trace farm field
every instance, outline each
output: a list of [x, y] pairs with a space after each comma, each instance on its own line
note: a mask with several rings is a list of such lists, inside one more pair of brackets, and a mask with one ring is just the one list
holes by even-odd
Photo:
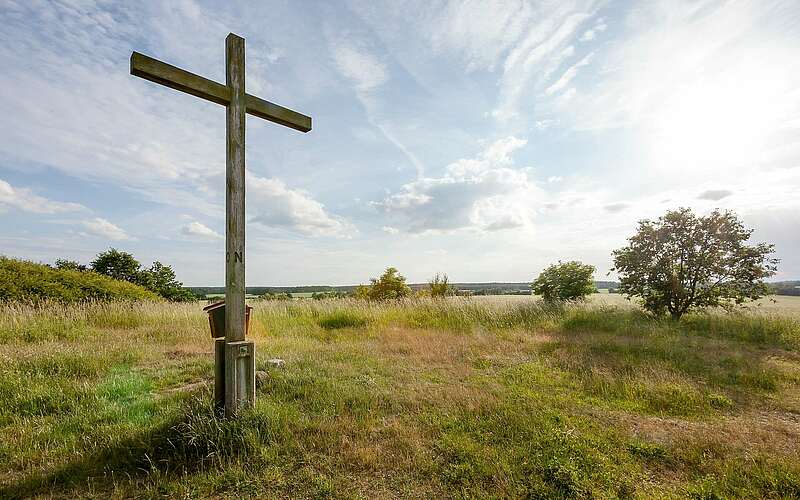
[[[800, 296], [771, 295], [750, 303], [741, 310], [753, 313], [770, 313], [794, 315], [800, 316]], [[590, 305], [619, 307], [639, 309], [635, 302], [627, 300], [624, 295], [603, 292], [590, 295], [588, 301]], [[535, 302], [540, 300], [538, 296], [524, 295], [492, 295], [488, 296], [474, 296], [473, 300], [484, 302], [505, 302], [516, 303]]]
[[[250, 336], [257, 344], [259, 379], [256, 408], [235, 421], [218, 420], [211, 409], [212, 346], [202, 304], [104, 304], [36, 309], [18, 305], [0, 306], [0, 499], [36, 496], [77, 497], [220, 497], [227, 496], [371, 498], [470, 497], [792, 498], [800, 495], [800, 297], [778, 297], [744, 314], [691, 314], [678, 323], [647, 317], [620, 296], [597, 293], [585, 306], [550, 307], [527, 295], [372, 304], [347, 300], [256, 302]], [[287, 361], [283, 369], [269, 368], [266, 360], [278, 357]]]

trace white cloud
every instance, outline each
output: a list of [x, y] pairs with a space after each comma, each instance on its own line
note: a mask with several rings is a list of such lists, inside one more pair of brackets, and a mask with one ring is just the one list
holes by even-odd
[[398, 234], [400, 231], [396, 228], [389, 226], [383, 226], [382, 229], [382, 231], [386, 232], [386, 233], [394, 235], [394, 234]]
[[100, 237], [118, 241], [132, 239], [124, 230], [107, 220], [96, 216], [95, 218], [82, 221], [81, 224], [86, 230], [90, 234]]
[[322, 204], [312, 198], [308, 192], [288, 188], [281, 180], [258, 177], [248, 173], [247, 180], [249, 221], [257, 223], [267, 227], [283, 229], [311, 236], [333, 236], [346, 237], [355, 232], [355, 228], [348, 222], [327, 212]]
[[593, 39], [596, 37], [597, 33], [605, 31], [608, 25], [600, 18], [594, 27], [584, 32], [582, 36], [578, 39], [583, 42], [594, 40]]
[[332, 44], [332, 49], [335, 62], [340, 72], [355, 84], [357, 90], [364, 92], [369, 91], [385, 83], [388, 79], [388, 72], [385, 65], [363, 48], [357, 47], [349, 41], [343, 40]]
[[28, 212], [40, 214], [52, 214], [73, 211], [84, 210], [85, 206], [75, 203], [54, 201], [34, 194], [30, 189], [24, 188], [16, 188], [0, 178], [0, 205], [4, 205]]
[[476, 158], [463, 158], [448, 165], [442, 177], [422, 177], [403, 186], [399, 192], [391, 194], [381, 201], [373, 202], [373, 206], [381, 209], [400, 224], [405, 231], [414, 233], [449, 231], [468, 228], [490, 231], [519, 227], [527, 224], [542, 196], [540, 189], [530, 180], [525, 172], [512, 168], [513, 162], [510, 154], [525, 145], [527, 141], [512, 136], [490, 143]]
[[184, 235], [200, 237], [201, 238], [216, 240], [224, 238], [223, 236], [207, 226], [197, 221], [193, 221], [182, 227], [181, 231]]
[[579, 69], [584, 66], [588, 65], [594, 53], [590, 53], [582, 59], [567, 69], [558, 80], [546, 89], [545, 92], [547, 95], [551, 95], [561, 90], [567, 86], [577, 74]]

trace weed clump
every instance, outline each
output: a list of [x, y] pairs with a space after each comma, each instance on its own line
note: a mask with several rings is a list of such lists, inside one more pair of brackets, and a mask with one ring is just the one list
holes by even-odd
[[369, 320], [364, 316], [353, 311], [344, 309], [346, 310], [338, 310], [326, 314], [318, 320], [318, 324], [325, 329], [358, 328], [366, 326]]

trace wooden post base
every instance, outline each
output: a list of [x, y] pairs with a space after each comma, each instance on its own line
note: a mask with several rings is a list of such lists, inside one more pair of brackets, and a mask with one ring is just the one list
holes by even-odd
[[253, 341], [240, 341], [226, 343], [224, 339], [215, 339], [215, 388], [214, 395], [215, 407], [219, 413], [227, 417], [234, 417], [240, 410], [252, 407], [255, 402], [255, 347]]
[[216, 338], [214, 350], [215, 370], [214, 399], [214, 407], [217, 414], [221, 416], [224, 414], [225, 404], [225, 338]]

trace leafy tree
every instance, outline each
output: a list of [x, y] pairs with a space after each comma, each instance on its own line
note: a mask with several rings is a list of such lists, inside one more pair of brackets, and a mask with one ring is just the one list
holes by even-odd
[[141, 284], [152, 291], [171, 301], [188, 301], [195, 300], [194, 294], [190, 291], [184, 288], [182, 283], [177, 281], [175, 271], [169, 266], [155, 260], [149, 269], [140, 271], [140, 276]]
[[560, 263], [549, 266], [538, 276], [531, 286], [533, 293], [542, 296], [544, 300], [551, 302], [561, 300], [580, 300], [597, 291], [592, 277], [595, 271], [594, 266], [584, 264], [578, 261], [571, 261], [564, 263]]
[[646, 220], [640, 221], [637, 233], [628, 240], [629, 245], [613, 252], [615, 270], [620, 276], [620, 293], [641, 298], [644, 308], [658, 316], [667, 312], [676, 320], [691, 309], [715, 306], [729, 307], [760, 298], [769, 291], [763, 279], [775, 274], [779, 260], [768, 256], [774, 251], [774, 245], [763, 243], [751, 246], [745, 244], [754, 230], [746, 228], [733, 212], [716, 210], [706, 216], [696, 216], [688, 207], [670, 211], [656, 221]]
[[442, 297], [454, 295], [456, 294], [456, 290], [453, 286], [449, 284], [449, 279], [447, 274], [440, 275], [438, 272], [435, 276], [428, 281], [429, 289], [429, 293], [431, 297]]
[[378, 278], [372, 278], [368, 293], [369, 300], [387, 300], [396, 299], [408, 296], [412, 293], [411, 288], [406, 285], [406, 278], [398, 273], [399, 271], [395, 267], [390, 267]]
[[141, 271], [141, 264], [134, 258], [132, 254], [118, 250], [112, 247], [107, 251], [99, 253], [90, 265], [93, 270], [99, 273], [110, 277], [116, 279], [146, 286], [143, 282], [146, 280]]
[[184, 288], [182, 283], [177, 280], [174, 270], [169, 266], [156, 261], [148, 268], [142, 268], [141, 264], [130, 253], [124, 252], [112, 248], [107, 251], [99, 253], [91, 264], [92, 270], [118, 280], [125, 281], [140, 285], [171, 301], [186, 301], [195, 300], [194, 293]]
[[67, 270], [80, 271], [82, 272], [87, 270], [87, 266], [83, 265], [76, 261], [65, 259], [57, 259], [54, 266], [56, 269], [63, 270]]

